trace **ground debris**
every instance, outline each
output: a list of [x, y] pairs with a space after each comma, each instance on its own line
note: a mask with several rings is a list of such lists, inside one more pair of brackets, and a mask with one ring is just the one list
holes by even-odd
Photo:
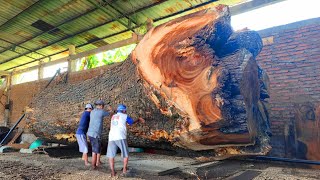
[[[194, 158], [169, 156], [167, 155], [140, 153], [131, 153], [129, 163], [129, 170], [132, 172], [129, 177], [119, 177], [118, 179], [134, 180], [147, 179], [157, 180], [168, 179], [172, 180], [183, 179], [187, 180], [202, 179], [209, 179], [218, 180], [225, 179], [229, 180], [240, 179], [267, 180], [296, 180], [300, 179], [307, 180], [319, 179], [320, 175], [319, 167], [296, 164], [292, 164], [279, 162], [261, 161], [257, 161], [242, 159], [205, 162], [196, 161]], [[88, 167], [84, 166], [83, 162], [80, 157], [73, 156], [69, 158], [63, 159], [56, 157], [54, 158], [44, 154], [22, 154], [15, 152], [0, 155], [0, 180], [39, 180], [37, 179], [46, 180], [90, 180], [88, 179], [101, 180], [110, 179], [110, 172], [108, 166], [107, 159], [104, 155], [102, 158], [103, 165], [97, 170], [92, 170]], [[116, 158], [115, 168], [118, 175], [120, 175], [122, 166], [121, 156], [119, 154]], [[63, 149], [59, 149], [61, 156], [65, 156]]]
[[45, 167], [45, 166], [40, 167], [29, 165], [16, 161], [6, 161], [0, 160], [0, 170], [1, 168], [0, 176], [1, 174], [0, 179], [20, 179], [27, 180], [40, 179], [44, 179], [51, 180], [60, 179], [60, 174], [58, 170], [57, 169], [53, 169], [49, 167]]

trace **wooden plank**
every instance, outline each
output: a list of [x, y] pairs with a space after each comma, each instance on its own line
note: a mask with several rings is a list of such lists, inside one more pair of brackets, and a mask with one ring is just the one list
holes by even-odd
[[13, 143], [15, 144], [12, 144], [8, 145], [14, 149], [28, 149], [30, 145], [29, 143], [19, 144]]
[[0, 75], [7, 75], [5, 76], [10, 75], [10, 73], [11, 72], [7, 71], [0, 70]]

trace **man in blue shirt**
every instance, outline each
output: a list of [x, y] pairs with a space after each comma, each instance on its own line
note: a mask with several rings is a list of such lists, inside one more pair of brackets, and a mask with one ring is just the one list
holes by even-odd
[[107, 151], [107, 156], [109, 159], [109, 163], [111, 171], [111, 176], [113, 177], [115, 176], [114, 163], [114, 158], [116, 155], [118, 147], [119, 148], [120, 148], [123, 160], [124, 165], [123, 170], [123, 174], [127, 174], [127, 166], [129, 158], [129, 154], [127, 140], [127, 130], [126, 125], [129, 124], [130, 126], [137, 122], [145, 123], [145, 120], [141, 118], [134, 120], [126, 114], [126, 110], [127, 110], [125, 105], [120, 104], [117, 108], [117, 114], [113, 115], [111, 121], [109, 135], [109, 139]]
[[[110, 115], [110, 113], [104, 110], [105, 103], [101, 100], [98, 100], [95, 102], [96, 108], [91, 112], [90, 117], [90, 121], [88, 131], [87, 133], [92, 147], [92, 168], [96, 170], [96, 167], [100, 165], [101, 145], [101, 138], [103, 127], [103, 118]], [[111, 107], [108, 107], [108, 111], [112, 111]]]
[[85, 110], [82, 115], [80, 121], [78, 128], [76, 132], [76, 136], [79, 147], [79, 151], [83, 153], [82, 158], [85, 162], [85, 165], [88, 166], [90, 165], [88, 161], [88, 147], [87, 138], [86, 134], [88, 130], [90, 119], [90, 112], [91, 112], [93, 108], [91, 104], [86, 104], [85, 109]]

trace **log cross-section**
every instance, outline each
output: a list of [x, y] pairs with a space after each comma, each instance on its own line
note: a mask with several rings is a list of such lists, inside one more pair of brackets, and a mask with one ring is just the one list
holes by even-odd
[[[196, 151], [204, 150], [214, 152], [218, 156], [228, 157], [232, 155], [265, 154], [270, 150], [269, 139], [270, 132], [267, 101], [268, 95], [268, 78], [266, 74], [257, 64], [255, 58], [262, 49], [262, 40], [255, 31], [243, 30], [235, 33], [230, 26], [230, 14], [227, 6], [220, 5], [215, 8], [205, 10], [176, 19], [149, 30], [132, 53], [130, 58], [122, 63], [113, 65], [101, 76], [74, 84], [57, 84], [39, 94], [34, 98], [28, 114], [28, 127], [38, 135], [53, 141], [74, 141], [73, 136], [76, 128], [83, 104], [102, 98], [114, 107], [119, 103], [123, 103], [128, 106], [130, 115], [134, 117], [142, 116], [146, 119], [146, 123], [142, 125], [136, 125], [129, 128], [129, 144], [133, 146]], [[107, 139], [107, 134], [110, 120], [106, 119], [103, 139]], [[74, 107], [65, 109], [57, 104]], [[49, 108], [57, 105], [55, 109]]]

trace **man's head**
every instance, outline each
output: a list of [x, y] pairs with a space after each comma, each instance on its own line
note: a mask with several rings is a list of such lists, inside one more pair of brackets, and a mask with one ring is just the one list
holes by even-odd
[[105, 104], [104, 101], [100, 100], [98, 100], [95, 102], [96, 108], [101, 109], [103, 109]]
[[86, 104], [85, 109], [87, 111], [92, 111], [93, 110], [93, 106], [90, 104]]
[[121, 104], [119, 104], [117, 108], [117, 112], [126, 113], [127, 108], [126, 107], [125, 105]]

